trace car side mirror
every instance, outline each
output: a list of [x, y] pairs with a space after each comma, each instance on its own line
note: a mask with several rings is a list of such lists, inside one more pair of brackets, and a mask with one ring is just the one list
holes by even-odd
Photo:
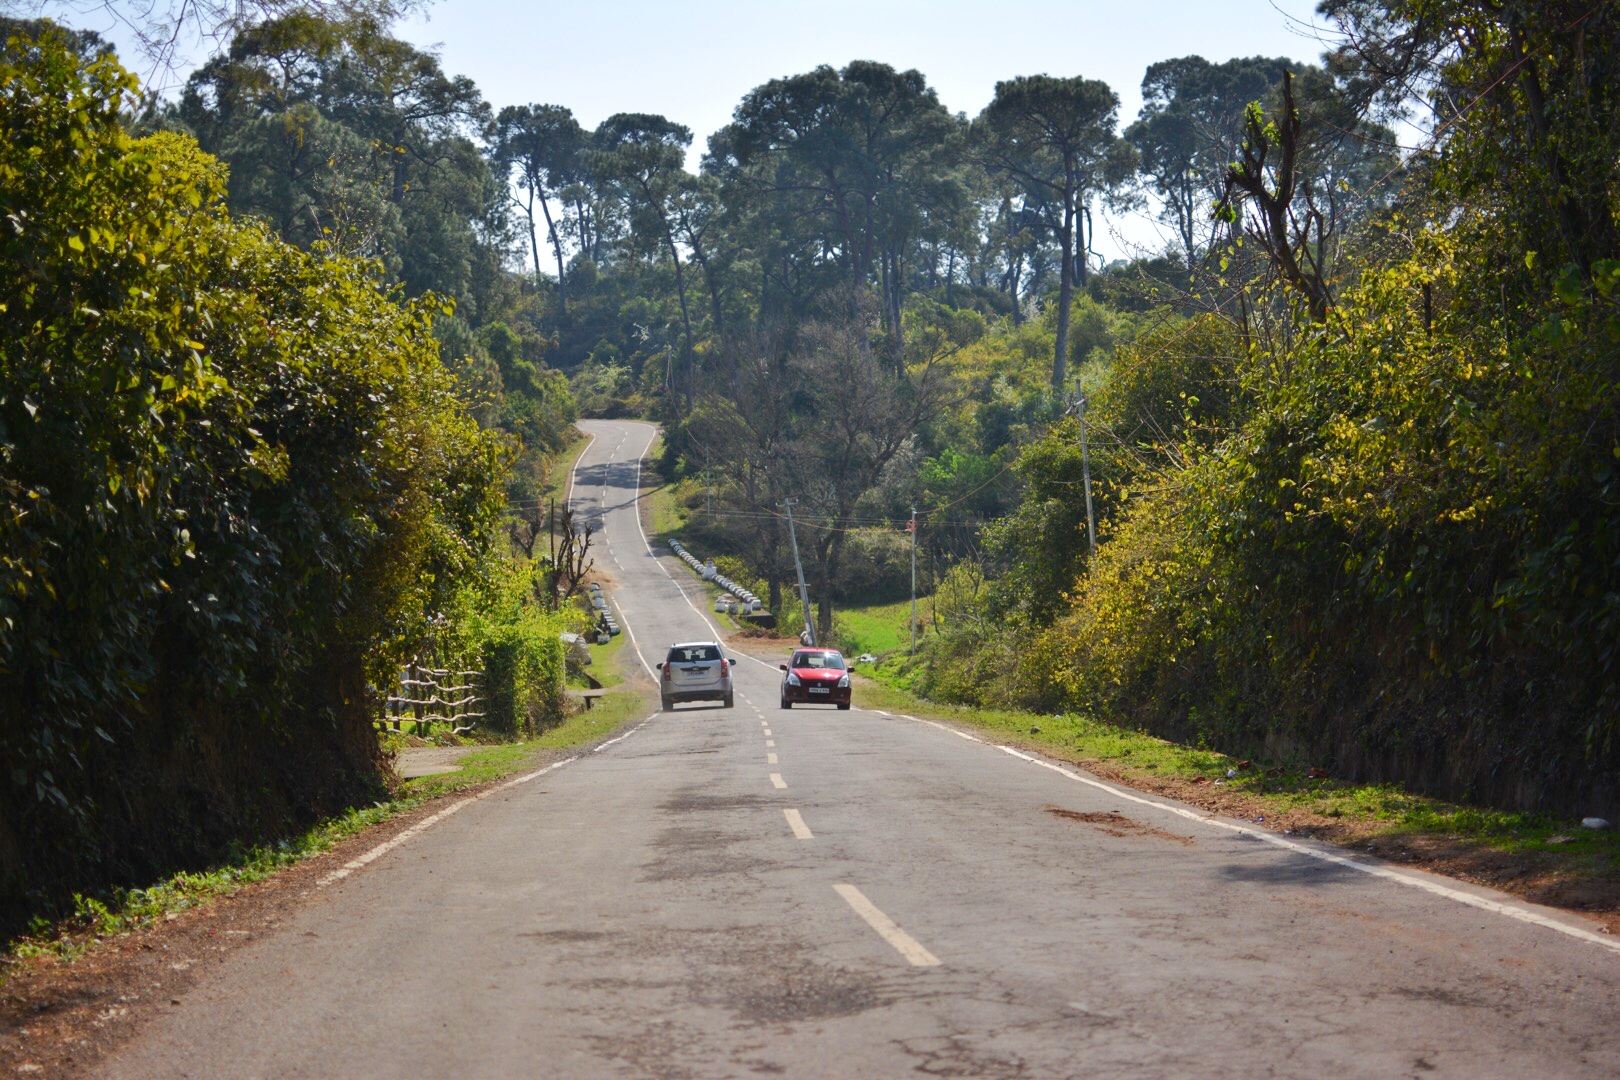
[[658, 669], [661, 669], [665, 666], [663, 662], [659, 662], [654, 666]]
[[737, 661], [733, 658], [726, 660], [727, 665], [730, 667], [735, 667]]
[[787, 664], [779, 664], [779, 669], [783, 671], [789, 671]]

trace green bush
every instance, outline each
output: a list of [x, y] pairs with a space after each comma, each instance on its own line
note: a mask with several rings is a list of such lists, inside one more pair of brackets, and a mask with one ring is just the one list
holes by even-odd
[[762, 598], [767, 595], [767, 586], [763, 578], [756, 576], [751, 567], [742, 559], [736, 556], [725, 555], [714, 558], [718, 573], [725, 576], [741, 587]]
[[462, 579], [476, 572], [498, 524], [498, 453], [459, 404], [429, 328], [437, 301], [402, 302], [377, 284], [375, 267], [293, 248], [224, 210], [224, 169], [177, 134], [132, 139], [121, 123], [135, 105], [136, 82], [108, 57], [81, 61], [51, 32], [36, 41], [10, 40], [0, 61], [0, 345], [0, 673], [7, 687], [0, 713], [0, 928], [30, 909], [115, 881], [141, 880], [210, 857], [243, 838], [281, 833], [377, 790], [380, 774], [370, 686], [385, 685]]
[[1062, 618], [1038, 639], [1024, 667], [1023, 691], [1036, 699], [1104, 710], [1167, 735], [1206, 736], [1228, 752], [1307, 760], [1357, 779], [1396, 779], [1438, 795], [1569, 812], [1613, 812], [1620, 771], [1620, 525], [1610, 509], [1620, 496], [1620, 405], [1614, 344], [1620, 337], [1620, 262], [1599, 262], [1590, 285], [1567, 287], [1568, 270], [1538, 275], [1530, 258], [1489, 284], [1474, 271], [1500, 241], [1494, 221], [1466, 218], [1453, 233], [1417, 233], [1406, 256], [1368, 270], [1340, 302], [1335, 325], [1302, 333], [1279, 354], [1258, 350], [1243, 368], [1241, 390], [1253, 408], [1223, 439], [1180, 443], [1184, 466], [1131, 501]]
[[492, 555], [479, 580], [464, 587], [447, 613], [443, 630], [434, 643], [434, 653], [442, 662], [483, 671], [484, 717], [478, 729], [510, 736], [531, 735], [557, 725], [564, 717], [565, 655], [559, 634], [570, 629], [580, 630], [583, 617], [571, 611], [549, 612], [538, 603], [534, 589], [536, 567], [521, 560]]

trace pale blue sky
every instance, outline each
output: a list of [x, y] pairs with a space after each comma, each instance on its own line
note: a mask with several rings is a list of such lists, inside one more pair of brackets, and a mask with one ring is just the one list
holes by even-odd
[[[1103, 79], [1121, 96], [1120, 127], [1133, 120], [1140, 106], [1140, 82], [1148, 64], [1195, 53], [1217, 62], [1236, 56], [1277, 54], [1314, 62], [1324, 49], [1313, 30], [1315, 0], [1002, 0], [836, 0], [765, 2], [714, 0], [662, 3], [651, 0], [577, 0], [561, 5], [518, 0], [440, 0], [395, 31], [418, 46], [437, 48], [447, 72], [471, 76], [493, 107], [546, 102], [567, 106], [587, 128], [617, 112], [658, 112], [694, 130], [693, 168], [710, 134], [726, 123], [743, 94], [770, 79], [862, 58], [922, 70], [949, 110], [975, 115], [989, 102], [997, 80], [1038, 73]], [[1143, 216], [1118, 221], [1105, 216], [1097, 250], [1111, 258], [1131, 247], [1162, 247], [1161, 231]], [[122, 38], [103, 11], [74, 16], [68, 3], [34, 0], [58, 18]], [[133, 6], [138, 0], [114, 0], [118, 7]]]
[[[565, 105], [589, 128], [616, 112], [658, 112], [694, 130], [694, 159], [746, 92], [770, 79], [862, 58], [922, 70], [949, 110], [975, 115], [991, 100], [997, 80], [1038, 73], [1103, 79], [1121, 96], [1121, 128], [1137, 115], [1143, 71], [1155, 61], [1196, 53], [1216, 62], [1236, 56], [1279, 55], [1317, 61], [1324, 47], [1313, 34], [1315, 0], [1066, 0], [930, 0], [788, 0], [775, 4], [734, 0], [691, 0], [685, 3], [627, 0], [561, 5], [499, 0], [442, 0], [403, 27], [401, 35], [419, 45], [438, 45], [447, 71], [471, 76], [494, 107], [538, 102]], [[1126, 246], [1161, 246], [1159, 232], [1146, 219], [1109, 221], [1119, 238], [1098, 236], [1098, 251], [1112, 258]]]

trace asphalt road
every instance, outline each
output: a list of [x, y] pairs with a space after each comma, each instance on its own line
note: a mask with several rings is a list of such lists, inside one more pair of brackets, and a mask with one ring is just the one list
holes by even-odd
[[[466, 804], [322, 889], [102, 1065], [107, 1076], [638, 1076], [1307, 1077], [1613, 1077], [1620, 1074], [1620, 953], [1578, 920], [1405, 870], [1373, 875], [1153, 799], [1141, 799], [931, 724], [862, 710], [778, 709], [775, 664], [740, 660], [736, 708], [683, 705], [559, 766]], [[605, 528], [597, 557], [618, 582], [611, 596], [648, 665], [673, 641], [714, 637], [693, 575], [637, 524], [638, 465], [654, 429], [635, 422], [591, 422], [574, 501]]]

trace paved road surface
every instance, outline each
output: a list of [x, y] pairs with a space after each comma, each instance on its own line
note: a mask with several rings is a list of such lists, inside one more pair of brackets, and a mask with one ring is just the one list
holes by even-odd
[[[1277, 846], [1157, 804], [1131, 799], [936, 726], [861, 710], [778, 709], [775, 667], [742, 659], [734, 710], [685, 705], [551, 771], [471, 803], [321, 891], [268, 938], [248, 947], [103, 1067], [107, 1076], [986, 1077], [1620, 1076], [1620, 954], [1600, 939], [1573, 935]], [[654, 430], [636, 422], [590, 422], [574, 498], [605, 530], [597, 557], [619, 581], [613, 597], [648, 664], [672, 640], [712, 637], [692, 575], [637, 525], [638, 463]], [[1518, 913], [1538, 910], [1458, 885], [1458, 895], [1492, 898]], [[1584, 925], [1543, 910], [1536, 916], [1569, 928]]]

